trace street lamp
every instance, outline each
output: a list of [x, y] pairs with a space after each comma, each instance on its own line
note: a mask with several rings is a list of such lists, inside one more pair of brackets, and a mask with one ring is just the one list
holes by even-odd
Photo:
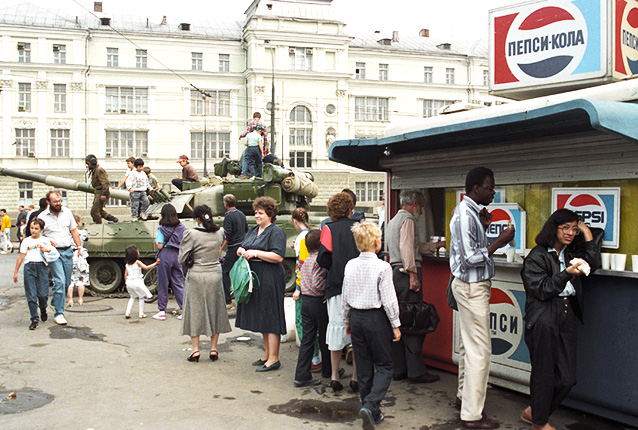
[[[270, 52], [271, 50], [271, 63], [272, 75], [271, 80], [272, 84], [271, 99], [271, 133], [270, 131], [271, 137], [271, 153], [275, 154], [275, 97], [275, 87], [274, 83], [275, 79], [274, 68], [274, 49], [271, 45]], [[264, 40], [265, 44], [270, 44], [270, 40]], [[282, 158], [283, 160], [283, 153]]]
[[202, 92], [203, 106], [204, 121], [203, 140], [203, 159], [204, 163], [203, 167], [204, 171], [204, 177], [208, 177], [207, 170], [207, 156], [206, 133], [206, 128], [207, 103], [206, 99], [207, 95], [205, 92]]

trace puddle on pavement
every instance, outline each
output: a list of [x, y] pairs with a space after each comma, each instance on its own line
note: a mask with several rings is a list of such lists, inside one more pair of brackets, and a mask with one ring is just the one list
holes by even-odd
[[67, 307], [64, 312], [75, 313], [89, 313], [104, 312], [112, 310], [114, 308], [106, 304], [100, 303], [101, 299], [95, 299], [91, 300], [85, 300], [82, 306], [81, 306], [76, 302], [73, 307]]
[[358, 419], [358, 413], [361, 406], [359, 396], [349, 397], [338, 401], [326, 402], [320, 400], [306, 399], [291, 399], [287, 404], [269, 406], [268, 410], [273, 413], [286, 415], [292, 417], [328, 423], [337, 422], [352, 422]]
[[43, 347], [49, 344], [43, 343], [36, 343], [34, 344], [29, 345], [32, 347]]
[[49, 327], [50, 333], [50, 337], [53, 339], [77, 339], [91, 341], [104, 341], [105, 335], [96, 333], [92, 333], [91, 329], [87, 327], [73, 327], [68, 325], [66, 326], [55, 326]]
[[564, 426], [570, 430], [623, 430], [630, 427], [626, 427], [613, 422], [609, 421], [599, 418], [587, 416], [588, 423], [577, 422]]
[[444, 423], [435, 424], [431, 426], [423, 426], [418, 429], [421, 430], [459, 430], [461, 424], [459, 419], [456, 420], [443, 422]]
[[263, 344], [263, 337], [255, 335], [251, 333], [243, 333], [241, 335], [227, 339], [225, 343], [228, 344], [237, 344], [251, 346], [259, 345]]
[[7, 397], [12, 391], [0, 391], [0, 415], [19, 413], [29, 411], [43, 406], [53, 401], [55, 397], [52, 395], [33, 390], [23, 390], [21, 391], [16, 391], [16, 397], [9, 399]]

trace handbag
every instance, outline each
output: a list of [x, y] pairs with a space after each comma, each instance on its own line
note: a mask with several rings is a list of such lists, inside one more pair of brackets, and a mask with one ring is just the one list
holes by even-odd
[[400, 329], [403, 335], [424, 335], [433, 332], [438, 326], [440, 319], [437, 311], [434, 305], [424, 302], [417, 303], [405, 302], [399, 302], [400, 320], [401, 325]]
[[458, 311], [458, 305], [453, 293], [452, 288], [452, 283], [454, 279], [454, 275], [451, 274], [449, 280], [448, 286], [446, 292], [448, 306], [452, 309]]
[[241, 255], [234, 264], [230, 272], [230, 276], [231, 286], [236, 303], [248, 303], [252, 292], [254, 288], [259, 286], [259, 280], [254, 271], [251, 271], [248, 261]]
[[186, 253], [183, 265], [183, 270], [184, 276], [186, 276], [188, 272], [189, 269], [193, 267], [194, 263], [194, 249], [192, 249]]

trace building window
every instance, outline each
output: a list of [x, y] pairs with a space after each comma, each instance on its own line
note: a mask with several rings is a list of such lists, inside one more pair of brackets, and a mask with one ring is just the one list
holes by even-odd
[[427, 83], [433, 83], [433, 67], [424, 66], [424, 82]]
[[[206, 132], [206, 138], [207, 158], [222, 158], [230, 154], [230, 133]], [[204, 145], [202, 132], [191, 132], [191, 158], [196, 159], [203, 159], [203, 151]]]
[[[207, 95], [206, 97], [196, 90], [191, 90], [191, 115], [223, 116], [227, 117], [231, 116], [230, 109], [230, 91], [204, 90]], [[206, 107], [206, 111], [204, 114], [204, 105]]]
[[147, 50], [140, 49], [136, 49], [136, 68], [147, 68]]
[[230, 55], [228, 54], [219, 54], [219, 72], [229, 72], [230, 66]]
[[375, 182], [355, 182], [355, 193], [358, 201], [375, 202], [383, 200], [384, 188], [384, 182]]
[[66, 112], [66, 84], [54, 84], [54, 112], [59, 113]]
[[483, 85], [485, 86], [489, 86], [489, 70], [483, 70]]
[[374, 97], [355, 97], [355, 121], [388, 121], [388, 106], [389, 100], [388, 98]]
[[31, 61], [31, 45], [30, 43], [18, 42], [17, 46], [18, 52], [18, 62], [23, 63], [30, 63]]
[[455, 82], [455, 69], [453, 68], [446, 68], [446, 84], [454, 84]]
[[112, 87], [106, 87], [106, 113], [133, 114], [148, 114], [148, 88]]
[[18, 183], [19, 201], [19, 205], [26, 207], [33, 204], [33, 182], [26, 182], [20, 181]]
[[31, 83], [19, 83], [18, 96], [18, 112], [31, 112]]
[[427, 100], [423, 100], [423, 117], [430, 117], [438, 115], [440, 110], [444, 107], [455, 103], [455, 101], [449, 100], [431, 100], [425, 99]]
[[51, 129], [51, 157], [69, 157], [70, 152], [69, 148], [70, 144], [70, 129]]
[[118, 48], [107, 48], [107, 67], [118, 67]]
[[35, 129], [16, 129], [16, 138], [15, 142], [16, 150], [16, 156], [23, 157], [35, 157]]
[[290, 112], [290, 120], [291, 128], [290, 126], [289, 145], [305, 145], [312, 146], [312, 133], [313, 129], [312, 124], [312, 119], [310, 110], [304, 106], [297, 106]]
[[290, 151], [289, 155], [290, 157], [289, 161], [290, 167], [295, 168], [312, 168], [312, 151]]
[[57, 64], [66, 64], [66, 45], [64, 45], [54, 44], [53, 47], [54, 63]]
[[121, 158], [126, 158], [130, 156], [139, 157], [147, 156], [148, 152], [148, 131], [139, 131], [119, 130], [115, 131], [111, 130], [106, 130], [106, 157]]
[[192, 52], [192, 70], [202, 71], [203, 67], [203, 55], [202, 53]]
[[383, 81], [387, 81], [388, 79], [389, 65], [387, 64], [379, 64], [379, 80]]
[[289, 47], [289, 58], [290, 70], [309, 71], [313, 69], [313, 48], [293, 47]]
[[[111, 197], [110, 197], [107, 204], [109, 206], [125, 206], [127, 202]], [[110, 184], [112, 188], [117, 188], [118, 186], [118, 181], [111, 181]]]
[[63, 206], [68, 207], [68, 191], [66, 190], [60, 190], [61, 197], [62, 203]]
[[356, 64], [355, 73], [355, 79], [365, 79], [365, 63], [361, 62], [357, 62]]

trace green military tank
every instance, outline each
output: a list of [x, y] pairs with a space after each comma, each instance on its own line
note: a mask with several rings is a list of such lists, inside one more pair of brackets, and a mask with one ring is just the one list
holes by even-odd
[[[284, 168], [268, 163], [264, 164], [263, 178], [244, 179], [236, 178], [238, 162], [226, 159], [215, 165], [215, 175], [204, 179], [199, 183], [184, 183], [184, 191], [168, 193], [164, 190], [154, 193], [154, 201], [145, 212], [152, 218], [146, 221], [126, 221], [117, 223], [85, 224], [84, 227], [88, 234], [86, 248], [89, 254], [90, 276], [90, 289], [99, 294], [116, 293], [123, 290], [124, 249], [133, 243], [139, 247], [141, 261], [153, 262], [157, 251], [155, 240], [159, 223], [158, 218], [162, 207], [167, 204], [173, 205], [187, 228], [193, 227], [192, 212], [195, 207], [202, 204], [208, 205], [216, 217], [216, 221], [221, 227], [225, 210], [222, 199], [225, 194], [234, 194], [237, 200], [237, 207], [247, 215], [249, 226], [255, 225], [252, 203], [256, 197], [267, 196], [276, 200], [280, 206], [277, 224], [283, 228], [288, 238], [288, 245], [283, 263], [286, 275], [287, 290], [294, 288], [295, 272], [295, 256], [291, 244], [298, 234], [288, 215], [297, 207], [308, 208], [308, 200], [317, 196], [318, 189], [311, 174]], [[58, 188], [81, 191], [92, 194], [94, 190], [89, 184], [65, 178], [4, 168], [0, 168], [0, 175], [8, 176], [46, 184]], [[155, 269], [146, 273], [145, 281], [152, 293], [157, 289]], [[125, 201], [129, 201], [129, 193], [124, 190], [111, 190], [111, 197]], [[321, 216], [313, 214], [312, 225], [319, 225]]]

